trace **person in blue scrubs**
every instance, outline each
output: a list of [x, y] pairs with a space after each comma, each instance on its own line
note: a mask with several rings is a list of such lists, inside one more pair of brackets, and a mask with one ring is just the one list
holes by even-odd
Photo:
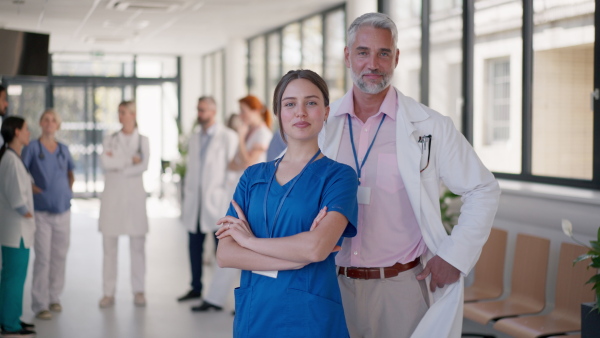
[[217, 258], [219, 266], [243, 269], [239, 288], [235, 290], [236, 315], [234, 322], [234, 337], [348, 337], [340, 293], [336, 278], [334, 257], [342, 238], [356, 236], [357, 212], [357, 191], [358, 181], [355, 171], [349, 166], [335, 162], [321, 154], [318, 145], [318, 137], [329, 112], [329, 99], [327, 85], [320, 76], [309, 70], [289, 71], [277, 85], [274, 95], [274, 111], [279, 120], [281, 133], [289, 148], [281, 158], [249, 167], [242, 175], [227, 215], [218, 222], [222, 227], [216, 232], [219, 239]]
[[59, 312], [63, 309], [59, 298], [64, 288], [66, 258], [70, 241], [70, 203], [72, 196], [73, 174], [74, 164], [67, 146], [56, 141], [55, 135], [61, 124], [60, 116], [52, 109], [48, 109], [40, 116], [41, 137], [37, 140], [33, 141], [23, 149], [23, 162], [30, 172], [34, 180], [33, 193], [36, 227], [34, 247], [35, 253], [32, 287], [32, 309], [38, 319], [48, 320], [52, 318], [52, 312]]

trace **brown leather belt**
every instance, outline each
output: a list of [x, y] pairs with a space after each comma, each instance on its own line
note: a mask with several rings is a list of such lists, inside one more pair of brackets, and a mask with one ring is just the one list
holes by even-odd
[[399, 263], [389, 267], [375, 268], [344, 267], [339, 267], [338, 271], [338, 275], [342, 275], [349, 278], [356, 279], [363, 279], [367, 280], [372, 279], [379, 279], [395, 277], [399, 275], [400, 273], [411, 269], [415, 267], [420, 264], [420, 257], [418, 257], [413, 261], [405, 264]]

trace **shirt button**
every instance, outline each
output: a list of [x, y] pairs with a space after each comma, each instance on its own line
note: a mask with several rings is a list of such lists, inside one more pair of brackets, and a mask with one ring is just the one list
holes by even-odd
[[356, 251], [355, 250], [353, 254], [356, 255], [359, 253]]

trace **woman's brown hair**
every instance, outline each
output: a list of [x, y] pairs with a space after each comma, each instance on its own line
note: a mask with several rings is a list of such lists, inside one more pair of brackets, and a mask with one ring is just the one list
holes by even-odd
[[305, 79], [309, 81], [319, 89], [323, 95], [325, 108], [329, 106], [329, 95], [328, 86], [321, 76], [311, 70], [305, 69], [301, 69], [299, 70], [292, 70], [283, 76], [275, 88], [273, 99], [273, 111], [278, 118], [280, 130], [280, 134], [283, 140], [287, 142], [283, 128], [281, 118], [281, 103], [283, 94], [289, 83], [294, 80], [301, 79]]
[[272, 128], [273, 119], [271, 114], [269, 110], [264, 106], [258, 98], [252, 95], [249, 95], [239, 100], [240, 105], [242, 103], [247, 105], [250, 109], [260, 111], [264, 121], [268, 128]]

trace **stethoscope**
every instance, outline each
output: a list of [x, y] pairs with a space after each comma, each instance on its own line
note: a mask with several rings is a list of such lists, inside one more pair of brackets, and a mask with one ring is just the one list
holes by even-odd
[[[57, 142], [58, 151], [57, 158], [58, 165], [60, 169], [63, 169], [63, 163], [60, 159], [62, 156], [63, 161], [66, 160], [66, 156], [64, 154], [60, 143]], [[42, 148], [43, 147], [41, 143], [40, 139], [38, 139], [39, 150], [38, 157], [41, 161], [45, 159], [45, 155]]]

